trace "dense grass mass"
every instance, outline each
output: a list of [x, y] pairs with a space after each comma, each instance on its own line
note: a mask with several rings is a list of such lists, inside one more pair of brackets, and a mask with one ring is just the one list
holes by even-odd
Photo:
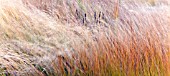
[[170, 7], [170, 1], [166, 0], [0, 0], [0, 76], [170, 76]]

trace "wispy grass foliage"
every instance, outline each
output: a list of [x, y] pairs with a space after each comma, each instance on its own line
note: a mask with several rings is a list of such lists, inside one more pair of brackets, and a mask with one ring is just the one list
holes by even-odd
[[40, 76], [88, 76], [86, 75], [95, 76], [170, 76], [170, 33], [169, 29], [170, 23], [170, 7], [168, 4], [168, 0], [148, 0], [146, 1], [136, 0], [68, 0], [5, 0], [0, 0], [0, 69], [0, 75], [8, 76], [9, 75], [13, 75]]

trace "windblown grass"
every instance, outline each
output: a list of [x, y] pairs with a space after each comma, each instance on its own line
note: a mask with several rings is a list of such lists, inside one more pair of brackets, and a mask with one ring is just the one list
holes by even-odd
[[100, 76], [170, 76], [170, 33], [169, 29], [170, 23], [170, 12], [168, 2], [164, 3], [167, 0], [149, 0], [145, 2], [138, 0], [136, 1], [130, 0], [85, 0], [23, 0], [0, 0], [0, 53], [0, 75], [4, 75], [6, 76], [10, 75], [43, 76], [58, 76], [62, 75], [67, 76], [85, 76], [89, 75]]

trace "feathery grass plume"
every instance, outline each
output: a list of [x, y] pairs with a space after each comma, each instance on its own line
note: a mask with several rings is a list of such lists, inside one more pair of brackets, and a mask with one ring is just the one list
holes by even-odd
[[[76, 51], [80, 51], [80, 52], [73, 54], [71, 59], [66, 56], [63, 60], [59, 62], [58, 66], [60, 66], [60, 70], [56, 71], [61, 73], [59, 74], [70, 75], [96, 75], [100, 76], [107, 75], [111, 75], [115, 76], [120, 75], [136, 76], [141, 75], [149, 75], [168, 76], [169, 74], [169, 50], [167, 44], [170, 44], [165, 41], [170, 39], [166, 36], [168, 36], [169, 32], [168, 30], [170, 21], [169, 20], [170, 15], [169, 14], [168, 6], [156, 7], [152, 7], [148, 5], [142, 5], [144, 6], [136, 5], [130, 5], [125, 3], [120, 9], [120, 16], [119, 20], [118, 25], [116, 24], [117, 29], [115, 34], [115, 30], [111, 29], [107, 29], [110, 31], [105, 31], [103, 27], [97, 30], [99, 30], [97, 34], [95, 34], [95, 41], [90, 42], [90, 46], [88, 45], [82, 46], [87, 48], [76, 47], [79, 45], [77, 43], [74, 48]], [[60, 56], [58, 59], [61, 60]], [[100, 28], [100, 26], [97, 27]]]
[[[170, 70], [170, 26], [170, 12], [168, 4], [161, 4], [161, 0], [154, 1], [155, 6], [150, 6], [147, 2], [139, 0], [122, 0], [120, 5], [120, 0], [0, 0], [0, 59], [0, 75], [14, 75], [21, 76], [19, 75], [34, 76], [58, 76], [62, 75], [71, 76], [84, 76], [88, 75], [101, 76], [140, 76], [138, 75], [145, 76], [151, 75], [156, 76], [169, 76]], [[85, 19], [86, 21], [86, 26], [83, 25]], [[117, 5], [113, 5], [116, 1]]]
[[[51, 70], [50, 64], [55, 57], [62, 48], [70, 48], [73, 39], [76, 39], [76, 42], [83, 41], [78, 35], [74, 34], [74, 30], [77, 28], [73, 29], [69, 28], [65, 26], [63, 26], [57, 23], [56, 22], [54, 18], [42, 11], [34, 7], [35, 6], [27, 5], [23, 4], [21, 0], [0, 0], [1, 1], [0, 8], [0, 31], [1, 35], [0, 40], [1, 58], [0, 56], [1, 64], [1, 69], [0, 73], [3, 75], [6, 71], [12, 75], [43, 75], [43, 74], [40, 69], [39, 71], [36, 66], [40, 65], [43, 69], [44, 68], [48, 70]], [[85, 31], [82, 32], [85, 33]]]

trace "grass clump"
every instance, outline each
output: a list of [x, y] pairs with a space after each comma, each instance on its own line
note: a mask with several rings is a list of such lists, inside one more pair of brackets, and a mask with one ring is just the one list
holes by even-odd
[[150, 0], [150, 2], [137, 0], [136, 1], [130, 0], [86, 0], [41, 0], [0, 0], [0, 53], [0, 75], [5, 76], [15, 75], [18, 76], [22, 75], [31, 76], [169, 76], [170, 68], [169, 70], [170, 64], [170, 39], [169, 35], [170, 35], [169, 29], [170, 25], [170, 12], [168, 4], [161, 3], [161, 1]]

